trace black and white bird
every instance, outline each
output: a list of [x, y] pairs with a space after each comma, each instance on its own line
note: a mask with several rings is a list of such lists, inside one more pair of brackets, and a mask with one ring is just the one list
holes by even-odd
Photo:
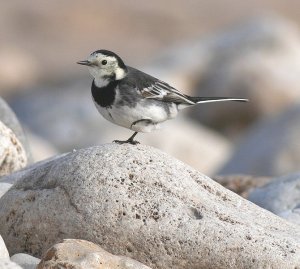
[[201, 103], [205, 103], [223, 101], [237, 101], [246, 102], [247, 99], [234, 98], [228, 97], [192, 97], [182, 93], [165, 82], [124, 64], [123, 60], [116, 54], [107, 50], [98, 50], [89, 55], [88, 59], [76, 63], [87, 66], [89, 71], [93, 78], [91, 89], [94, 102], [99, 112], [106, 120], [134, 131], [134, 133], [128, 140], [124, 141], [115, 140], [114, 142], [121, 143], [129, 143], [134, 144], [139, 143], [133, 139], [139, 132], [150, 132], [159, 128], [160, 123], [175, 118], [178, 113], [181, 109]]

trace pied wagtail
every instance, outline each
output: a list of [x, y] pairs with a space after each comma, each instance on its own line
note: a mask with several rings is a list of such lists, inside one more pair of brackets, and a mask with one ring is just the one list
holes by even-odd
[[114, 142], [122, 144], [123, 143], [137, 144], [138, 142], [133, 140], [138, 132], [150, 132], [158, 128], [159, 124], [167, 120], [175, 118], [177, 114], [181, 109], [201, 103], [224, 101], [239, 101], [244, 102], [249, 100], [245, 99], [226, 97], [192, 97], [182, 93], [168, 84], [158, 79], [129, 66], [125, 65], [123, 61], [119, 56], [112, 52], [107, 50], [98, 50], [89, 55], [88, 59], [76, 63], [87, 66], [90, 73], [94, 79], [92, 83], [91, 89], [94, 102], [98, 110], [103, 117], [113, 123], [124, 127], [134, 131], [134, 133], [128, 140], [124, 141], [115, 140]]

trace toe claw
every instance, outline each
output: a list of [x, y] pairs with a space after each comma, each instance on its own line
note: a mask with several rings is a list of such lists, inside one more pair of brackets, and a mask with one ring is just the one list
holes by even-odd
[[134, 145], [140, 144], [140, 142], [133, 140], [128, 140], [124, 141], [118, 140], [114, 140], [113, 143], [122, 144], [126, 144], [126, 143]]
[[130, 138], [124, 141], [119, 140], [115, 140], [112, 142], [119, 144], [123, 144], [128, 143], [133, 145], [140, 144], [138, 141], [133, 140], [134, 138], [138, 133], [139, 132], [135, 132]]
[[113, 139], [113, 143], [122, 144], [123, 144], [127, 141], [114, 140]]

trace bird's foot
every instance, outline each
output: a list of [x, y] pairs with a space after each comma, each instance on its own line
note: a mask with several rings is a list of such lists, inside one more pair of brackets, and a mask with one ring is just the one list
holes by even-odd
[[130, 139], [123, 141], [119, 140], [115, 140], [112, 142], [119, 144], [126, 144], [126, 143], [134, 145], [140, 144], [141, 143], [135, 140], [131, 140]]
[[123, 144], [128, 143], [134, 145], [141, 144], [137, 141], [133, 140], [134, 138], [138, 133], [139, 132], [135, 132], [130, 138], [124, 141], [119, 140], [115, 140], [112, 142], [119, 144]]

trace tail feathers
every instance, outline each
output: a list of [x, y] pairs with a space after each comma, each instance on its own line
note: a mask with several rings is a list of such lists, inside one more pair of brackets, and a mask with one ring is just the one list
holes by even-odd
[[250, 100], [241, 98], [225, 97], [190, 97], [189, 95], [189, 100], [190, 100], [196, 104], [199, 103], [204, 103], [217, 102], [232, 101], [243, 102], [247, 102]]

